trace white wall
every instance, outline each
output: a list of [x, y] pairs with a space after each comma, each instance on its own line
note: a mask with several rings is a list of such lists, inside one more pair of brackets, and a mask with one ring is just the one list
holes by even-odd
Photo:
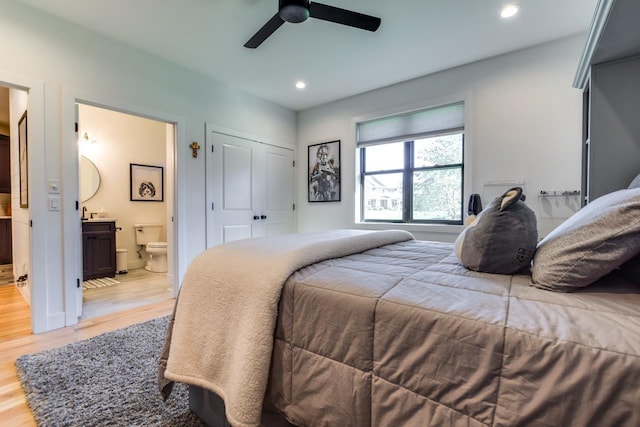
[[[31, 187], [33, 228], [32, 257], [32, 302], [35, 306], [33, 322], [36, 333], [73, 323], [77, 318], [67, 315], [75, 304], [73, 293], [79, 269], [68, 243], [79, 231], [75, 202], [77, 198], [77, 152], [73, 130], [73, 105], [78, 100], [115, 107], [122, 111], [139, 112], [154, 118], [171, 118], [177, 123], [176, 180], [176, 218], [179, 235], [177, 280], [180, 281], [190, 261], [205, 248], [205, 185], [204, 154], [194, 159], [188, 146], [194, 140], [204, 145], [204, 123], [208, 122], [227, 128], [261, 136], [267, 140], [280, 141], [287, 146], [295, 148], [296, 114], [290, 110], [223, 85], [215, 81], [39, 12], [13, 0], [2, 1], [0, 20], [0, 38], [3, 42], [3, 54], [0, 60], [0, 84], [21, 84], [29, 89], [30, 108], [34, 111], [30, 138], [32, 174]], [[61, 179], [61, 211], [47, 210], [48, 179]]]
[[[9, 97], [10, 125], [11, 187], [12, 245], [12, 260], [14, 280], [24, 275], [31, 276], [30, 260], [29, 256], [30, 234], [29, 222], [30, 218], [29, 208], [20, 208], [20, 180], [18, 132], [19, 120], [27, 109], [28, 101], [28, 93], [22, 90], [11, 88]], [[26, 302], [31, 303], [30, 286], [30, 278], [25, 282], [21, 282], [19, 289]]]
[[[584, 41], [584, 35], [570, 38], [470, 64], [356, 96], [299, 113], [298, 118], [298, 161], [303, 166], [297, 170], [298, 182], [306, 182], [307, 146], [325, 141], [341, 139], [342, 201], [338, 203], [307, 203], [306, 186], [300, 186], [298, 192], [298, 228], [300, 232], [353, 227], [355, 215], [355, 129], [353, 119], [362, 116], [405, 111], [408, 106], [430, 106], [432, 101], [462, 94], [470, 95], [471, 122], [467, 123], [466, 148], [471, 150], [471, 186], [466, 192], [484, 194], [483, 204], [488, 203], [490, 189], [483, 184], [493, 181], [524, 181], [528, 205], [536, 211], [541, 236], [547, 233], [579, 207], [578, 196], [543, 199], [536, 196], [542, 190], [578, 190], [580, 186], [581, 156], [581, 93], [571, 86]], [[459, 227], [418, 227], [410, 228], [418, 238], [451, 241], [458, 235]]]
[[[164, 190], [164, 201], [158, 202], [130, 201], [130, 163], [163, 167], [165, 188], [167, 184], [166, 171], [166, 127], [165, 123], [86, 105], [79, 104], [79, 117], [80, 153], [93, 162], [100, 173], [101, 183], [95, 195], [81, 205], [87, 208], [87, 216], [104, 211], [106, 216], [118, 219], [116, 225], [122, 229], [116, 233], [116, 246], [127, 250], [128, 269], [144, 267], [144, 260], [137, 254], [140, 247], [136, 244], [134, 224], [141, 223], [162, 224], [162, 229], [159, 241], [166, 241], [167, 195]], [[85, 131], [89, 137], [90, 141], [83, 141]]]

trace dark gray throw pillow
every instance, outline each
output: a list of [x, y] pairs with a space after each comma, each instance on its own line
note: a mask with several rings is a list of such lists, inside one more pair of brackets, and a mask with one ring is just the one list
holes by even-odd
[[522, 193], [522, 188], [514, 187], [492, 201], [482, 210], [471, 224], [463, 230], [456, 240], [455, 245], [455, 252], [460, 262], [465, 268], [476, 271], [501, 274], [513, 274], [529, 268], [537, 242], [537, 223], [534, 211], [524, 203]]
[[578, 211], [539, 242], [533, 261], [532, 278], [533, 285], [539, 288], [556, 291], [569, 291], [587, 286], [610, 272], [640, 253], [640, 188], [621, 190], [605, 195], [593, 201]]

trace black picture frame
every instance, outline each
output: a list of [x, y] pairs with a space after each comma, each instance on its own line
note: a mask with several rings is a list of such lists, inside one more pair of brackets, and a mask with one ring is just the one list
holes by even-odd
[[28, 130], [27, 111], [25, 110], [18, 123], [18, 140], [19, 184], [19, 192], [20, 208], [28, 208], [29, 204], [28, 203]]
[[340, 139], [308, 146], [308, 202], [337, 202], [341, 201], [341, 185], [340, 162]]
[[164, 201], [164, 178], [163, 167], [130, 163], [130, 201], [159, 202]]

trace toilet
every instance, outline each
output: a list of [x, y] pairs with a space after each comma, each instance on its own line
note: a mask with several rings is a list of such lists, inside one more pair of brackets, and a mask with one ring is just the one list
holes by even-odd
[[160, 242], [160, 234], [162, 226], [161, 224], [135, 224], [136, 242], [138, 245], [145, 246], [145, 251], [148, 257], [146, 262], [145, 269], [149, 271], [162, 273], [167, 272], [167, 242]]

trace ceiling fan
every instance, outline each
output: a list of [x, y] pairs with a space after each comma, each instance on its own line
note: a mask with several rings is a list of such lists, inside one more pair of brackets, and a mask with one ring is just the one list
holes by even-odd
[[300, 23], [305, 21], [310, 17], [353, 27], [374, 32], [378, 29], [382, 19], [360, 13], [306, 0], [279, 0], [279, 7], [278, 11], [249, 41], [245, 43], [245, 47], [254, 49], [259, 46], [285, 22], [296, 23]]

